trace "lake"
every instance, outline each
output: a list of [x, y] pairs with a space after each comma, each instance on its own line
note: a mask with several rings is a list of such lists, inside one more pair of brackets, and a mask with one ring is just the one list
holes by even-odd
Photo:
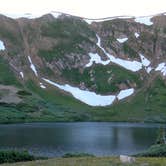
[[142, 151], [146, 149], [153, 144], [154, 144], [156, 139], [158, 130], [161, 126], [166, 127], [165, 125], [157, 124], [150, 124], [128, 123], [123, 123], [101, 122], [78, 122], [74, 123], [30, 123], [20, 124], [0, 125], [0, 149], [15, 149], [20, 150], [24, 149], [29, 150], [31, 154], [51, 157], [60, 156], [65, 153], [72, 152], [84, 152], [93, 154], [97, 156], [119, 155], [122, 154], [133, 154]]

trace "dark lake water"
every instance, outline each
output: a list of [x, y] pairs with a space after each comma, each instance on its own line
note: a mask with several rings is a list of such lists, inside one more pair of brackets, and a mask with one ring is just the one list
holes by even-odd
[[139, 152], [146, 149], [155, 142], [157, 136], [157, 132], [160, 126], [166, 127], [165, 125], [155, 124], [148, 124], [126, 123], [88, 122], [83, 123], [36, 123], [20, 124], [4, 125], [0, 125], [0, 149], [25, 149], [36, 155], [48, 156], [49, 157], [60, 156], [68, 152], [84, 152], [93, 154], [99, 156], [117, 155], [124, 154], [131, 154]]

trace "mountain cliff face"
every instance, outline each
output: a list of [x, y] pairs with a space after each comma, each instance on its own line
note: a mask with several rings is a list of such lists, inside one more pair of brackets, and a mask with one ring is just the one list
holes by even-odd
[[166, 15], [162, 14], [150, 17], [143, 17], [137, 18], [131, 17], [120, 17], [92, 20], [72, 16], [64, 14], [58, 14], [52, 13], [34, 19], [23, 18], [13, 19], [0, 14], [0, 114], [0, 122], [41, 121], [135, 121], [158, 122], [166, 122], [165, 102], [166, 98], [166, 86], [165, 82], [166, 74]]

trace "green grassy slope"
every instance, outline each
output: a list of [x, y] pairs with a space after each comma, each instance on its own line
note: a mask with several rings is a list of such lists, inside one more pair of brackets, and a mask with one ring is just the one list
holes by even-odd
[[166, 122], [166, 114], [164, 104], [165, 99], [166, 101], [166, 86], [162, 79], [157, 78], [149, 88], [145, 90], [144, 89], [136, 93], [136, 95], [132, 97], [127, 100], [119, 102], [111, 106], [105, 107], [91, 107], [85, 104], [78, 101], [71, 96], [61, 92], [56, 88], [51, 86], [46, 89], [42, 89], [32, 81], [28, 81], [26, 84], [26, 89], [33, 93], [30, 95], [24, 96], [24, 102], [16, 105], [12, 105], [0, 104], [0, 122], [6, 122], [43, 121], [125, 121], [136, 122], [134, 121], [143, 122]]
[[122, 102], [118, 104], [113, 106], [111, 109], [114, 114], [115, 114], [114, 117], [112, 115], [112, 121], [115, 117], [115, 121], [118, 116], [120, 120], [133, 121], [146, 121], [151, 122], [155, 121], [156, 122], [165, 122], [166, 120], [165, 102], [166, 98], [166, 86], [163, 80], [162, 79], [158, 77], [152, 84], [149, 88], [141, 90], [130, 100], [126, 102], [127, 101], [122, 101]]
[[7, 85], [12, 85], [19, 86], [21, 85], [10, 68], [8, 63], [1, 57], [0, 58], [0, 84]]
[[157, 78], [153, 83], [148, 89], [139, 91], [135, 96], [126, 101], [122, 101], [118, 103], [111, 106], [105, 107], [91, 107], [84, 104], [80, 102], [72, 97], [62, 93], [60, 91], [53, 87], [48, 88], [46, 91], [36, 87], [34, 83], [30, 82], [28, 83], [28, 87], [36, 93], [43, 99], [47, 102], [48, 105], [53, 106], [48, 108], [49, 111], [51, 107], [51, 112], [55, 115], [54, 120], [71, 121], [128, 121], [135, 122], [133, 121], [156, 122], [166, 122], [166, 115], [165, 108], [163, 104], [166, 98], [165, 94], [166, 92], [166, 86], [162, 79]]

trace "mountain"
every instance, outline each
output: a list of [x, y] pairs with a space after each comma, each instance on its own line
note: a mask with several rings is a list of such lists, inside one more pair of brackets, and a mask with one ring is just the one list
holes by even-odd
[[165, 111], [166, 92], [166, 14], [164, 13], [153, 16], [141, 17], [129, 17], [123, 16], [100, 19], [92, 19], [82, 18], [61, 13], [54, 12], [41, 16], [34, 16], [30, 14], [26, 14], [22, 17], [18, 16], [15, 18], [0, 15], [0, 109], [0, 123], [40, 121], [111, 121], [154, 122], [166, 122], [166, 109]]

